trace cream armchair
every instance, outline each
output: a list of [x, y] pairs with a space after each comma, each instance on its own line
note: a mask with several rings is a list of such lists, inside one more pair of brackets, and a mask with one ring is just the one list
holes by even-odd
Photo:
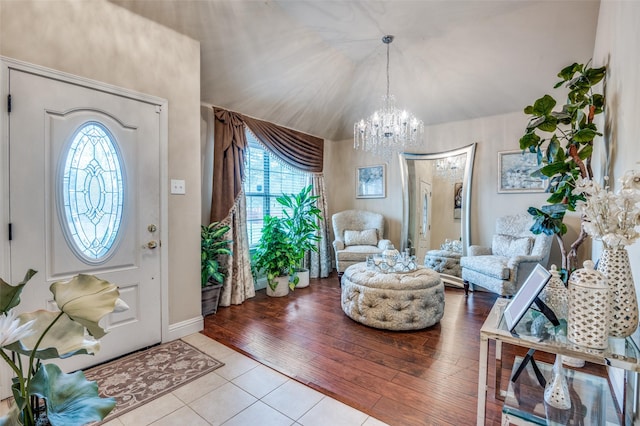
[[340, 280], [346, 268], [354, 264], [365, 261], [367, 256], [382, 253], [391, 243], [388, 239], [383, 239], [384, 229], [384, 217], [380, 214], [368, 211], [354, 210], [348, 210], [336, 213], [332, 217], [332, 223], [334, 235], [333, 247], [335, 252], [336, 266], [338, 273], [338, 279]]
[[496, 233], [493, 237], [492, 247], [470, 246], [467, 255], [462, 257], [460, 261], [465, 290], [468, 295], [469, 286], [479, 286], [506, 297], [515, 294], [537, 264], [547, 267], [552, 241], [552, 236], [543, 234], [535, 235], [530, 230], [534, 220], [532, 216], [526, 213], [498, 218], [496, 222]]

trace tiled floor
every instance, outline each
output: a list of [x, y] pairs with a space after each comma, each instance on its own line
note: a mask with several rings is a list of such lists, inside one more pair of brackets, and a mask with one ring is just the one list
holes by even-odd
[[224, 363], [223, 367], [143, 406], [120, 416], [109, 422], [105, 426], [142, 426], [146, 425], [163, 426], [206, 426], [210, 425], [243, 426], [259, 425], [264, 426], [296, 425], [313, 426], [377, 426], [386, 424], [365, 414], [299, 383], [201, 334], [193, 334], [182, 339]]

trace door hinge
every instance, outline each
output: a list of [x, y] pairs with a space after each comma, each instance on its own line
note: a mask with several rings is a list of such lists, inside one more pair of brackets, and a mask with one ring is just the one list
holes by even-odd
[[10, 222], [8, 225], [8, 238], [10, 242], [12, 239], [12, 225]]
[[12, 107], [12, 97], [10, 93], [8, 96], [7, 103], [8, 113], [11, 113]]

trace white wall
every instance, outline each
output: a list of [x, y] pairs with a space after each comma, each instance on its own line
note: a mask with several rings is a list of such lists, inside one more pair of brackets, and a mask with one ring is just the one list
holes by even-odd
[[[105, 1], [79, 1], [67, 0], [33, 1], [29, 0], [17, 1], [0, 0], [0, 55], [51, 68], [163, 98], [168, 100], [168, 170], [169, 178], [185, 179], [187, 192], [184, 196], [169, 196], [167, 213], [169, 225], [168, 234], [170, 245], [161, 248], [168, 251], [166, 258], [169, 264], [169, 326], [197, 320], [200, 316], [199, 237], [200, 211], [200, 172], [197, 166], [200, 162], [200, 58], [199, 43], [195, 41]], [[0, 276], [6, 276], [4, 270], [0, 270]]]
[[[638, 72], [640, 64], [640, 2], [626, 1], [603, 1], [601, 5], [594, 54], [594, 62], [596, 66], [608, 65], [606, 83], [605, 143], [595, 146], [594, 153], [599, 177], [609, 173], [612, 182], [630, 169], [640, 170], [640, 101], [640, 76]], [[640, 292], [640, 243], [636, 242], [628, 248], [637, 293]], [[610, 375], [619, 396], [622, 392], [622, 373], [611, 370]], [[598, 258], [600, 254], [600, 245], [594, 245], [593, 259]], [[640, 333], [634, 335], [636, 342], [640, 342]], [[605, 166], [610, 162], [610, 167]], [[614, 189], [618, 188], [617, 182]]]
[[[473, 175], [471, 213], [471, 240], [473, 244], [490, 245], [495, 226], [496, 218], [503, 215], [524, 212], [531, 206], [542, 206], [548, 195], [544, 193], [504, 194], [497, 192], [498, 151], [519, 150], [519, 140], [523, 133], [527, 122], [527, 117], [523, 112], [519, 112], [466, 121], [448, 123], [426, 127], [423, 148], [415, 152], [426, 153], [434, 153], [458, 148], [477, 142]], [[354, 151], [351, 139], [342, 141], [326, 143], [325, 162], [330, 214], [349, 208], [355, 208], [376, 211], [386, 216], [387, 235], [399, 248], [402, 216], [402, 195], [400, 171], [398, 159], [382, 159]], [[363, 200], [355, 198], [355, 166], [378, 164], [383, 162], [387, 164], [387, 195], [386, 199]], [[567, 222], [570, 229], [567, 239], [574, 237], [579, 229], [579, 220], [568, 217]], [[555, 243], [550, 260], [559, 264], [560, 256]], [[588, 252], [588, 246], [580, 250], [580, 256]]]

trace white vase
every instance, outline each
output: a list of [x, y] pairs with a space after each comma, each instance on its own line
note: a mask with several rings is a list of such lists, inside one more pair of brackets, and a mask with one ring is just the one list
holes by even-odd
[[562, 410], [567, 410], [571, 408], [571, 400], [568, 385], [564, 373], [564, 369], [562, 365], [562, 356], [557, 354], [552, 371], [552, 375], [551, 379], [547, 384], [544, 391], [544, 399], [545, 403], [555, 408]]
[[280, 276], [275, 278], [277, 285], [273, 291], [267, 282], [266, 293], [267, 295], [273, 297], [280, 297], [287, 296], [289, 292], [289, 276]]
[[560, 273], [557, 269], [556, 265], [551, 265], [550, 272], [552, 276], [540, 295], [540, 299], [552, 310], [558, 319], [567, 319], [568, 311], [568, 304], [569, 292], [567, 288], [560, 277]]
[[310, 273], [309, 269], [298, 269], [297, 268], [296, 273], [299, 279], [298, 283], [295, 287], [296, 289], [309, 287], [310, 283]]
[[569, 278], [569, 303], [567, 323], [567, 339], [576, 345], [596, 349], [606, 349], [608, 345], [608, 329], [610, 301], [607, 280], [603, 274], [595, 270], [594, 264], [590, 259], [584, 262], [584, 268], [575, 270]]
[[607, 277], [611, 300], [609, 326], [609, 335], [615, 337], [627, 337], [634, 333], [638, 326], [638, 303], [627, 250], [623, 248], [615, 249], [611, 249], [605, 248], [597, 268], [597, 269]]

